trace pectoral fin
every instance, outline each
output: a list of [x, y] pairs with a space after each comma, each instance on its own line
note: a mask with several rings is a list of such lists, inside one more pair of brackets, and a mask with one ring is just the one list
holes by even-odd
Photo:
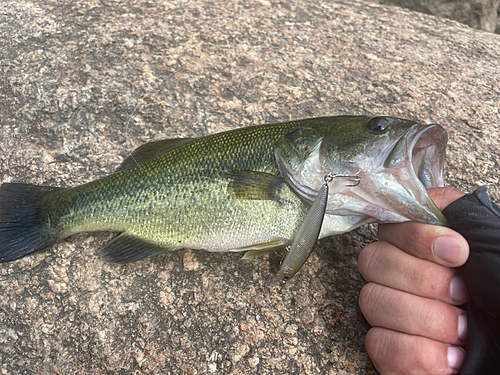
[[130, 156], [124, 160], [120, 166], [116, 171], [121, 171], [129, 169], [146, 162], [175, 148], [176, 148], [193, 140], [193, 138], [180, 138], [176, 139], [168, 139], [150, 142], [143, 145], [134, 150]]
[[222, 176], [231, 179], [228, 188], [229, 194], [237, 198], [243, 199], [260, 200], [278, 200], [278, 193], [284, 182], [283, 178], [265, 172], [245, 171], [227, 171]]
[[122, 233], [108, 242], [103, 248], [99, 250], [97, 254], [109, 262], [121, 264], [131, 263], [142, 259], [163, 253], [169, 250], [168, 248], [161, 247], [137, 237], [124, 233]]

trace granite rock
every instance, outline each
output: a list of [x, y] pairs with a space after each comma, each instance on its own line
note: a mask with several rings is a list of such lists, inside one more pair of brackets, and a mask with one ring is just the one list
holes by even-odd
[[[194, 137], [245, 126], [307, 117], [346, 114], [386, 114], [442, 124], [450, 134], [445, 182], [468, 191], [486, 183], [493, 198], [500, 201], [499, 177], [500, 37], [469, 28], [452, 21], [359, 1], [186, 0], [107, 0], [20, 0], [0, 3], [0, 180], [67, 187], [84, 183], [113, 172], [130, 151], [147, 141], [171, 137]], [[277, 270], [278, 260], [273, 257], [243, 262], [238, 255], [181, 250], [128, 265], [107, 264], [95, 255], [109, 234], [78, 234], [44, 251], [0, 266], [0, 374], [376, 374], [363, 348], [364, 329], [355, 316], [355, 302], [363, 281], [356, 269], [356, 258], [361, 246], [375, 239], [373, 226], [322, 241], [311, 258], [293, 279], [283, 286], [266, 287], [266, 279]]]

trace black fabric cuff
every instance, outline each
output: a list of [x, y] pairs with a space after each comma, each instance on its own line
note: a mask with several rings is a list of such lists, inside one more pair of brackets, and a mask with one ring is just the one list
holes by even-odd
[[466, 356], [459, 375], [500, 374], [500, 207], [490, 200], [486, 191], [486, 187], [480, 187], [475, 191], [453, 202], [442, 211], [448, 220], [452, 229], [462, 234], [469, 244], [470, 248], [470, 257], [463, 266], [458, 268], [458, 272], [462, 276], [471, 296], [471, 300], [467, 306], [468, 334], [466, 349]]

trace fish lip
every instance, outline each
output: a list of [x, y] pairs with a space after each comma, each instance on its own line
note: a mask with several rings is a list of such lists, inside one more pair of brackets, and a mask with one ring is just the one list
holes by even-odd
[[396, 144], [384, 163], [384, 167], [389, 168], [407, 168], [412, 175], [413, 184], [409, 183], [402, 185], [409, 192], [417, 188], [420, 196], [418, 200], [422, 203], [427, 205], [429, 209], [436, 217], [438, 225], [448, 226], [448, 222], [437, 206], [432, 200], [427, 192], [427, 188], [444, 187], [443, 173], [445, 153], [448, 137], [446, 130], [440, 124], [431, 124], [427, 125], [419, 124], [415, 124], [404, 134]]

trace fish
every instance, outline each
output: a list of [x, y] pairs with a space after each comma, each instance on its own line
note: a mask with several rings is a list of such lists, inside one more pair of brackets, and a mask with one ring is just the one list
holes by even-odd
[[[426, 188], [443, 186], [443, 170], [447, 137], [445, 129], [437, 124], [425, 125], [415, 121], [388, 116], [333, 116], [246, 127], [196, 138], [170, 139], [150, 142], [139, 147], [125, 160], [115, 173], [79, 186], [65, 188], [17, 183], [3, 183], [0, 189], [0, 262], [12, 261], [52, 245], [76, 233], [102, 231], [118, 234], [96, 253], [109, 262], [123, 264], [137, 261], [169, 251], [184, 248], [221, 252], [246, 252], [246, 259], [289, 247], [307, 232], [307, 246], [296, 246], [291, 254], [299, 260], [290, 263], [290, 273], [283, 272], [283, 279], [293, 276], [304, 263], [317, 239], [346, 232], [368, 223], [389, 223], [416, 221], [439, 225], [447, 225], [446, 219], [427, 193]], [[341, 178], [330, 178], [325, 189], [326, 176], [337, 176]]]

